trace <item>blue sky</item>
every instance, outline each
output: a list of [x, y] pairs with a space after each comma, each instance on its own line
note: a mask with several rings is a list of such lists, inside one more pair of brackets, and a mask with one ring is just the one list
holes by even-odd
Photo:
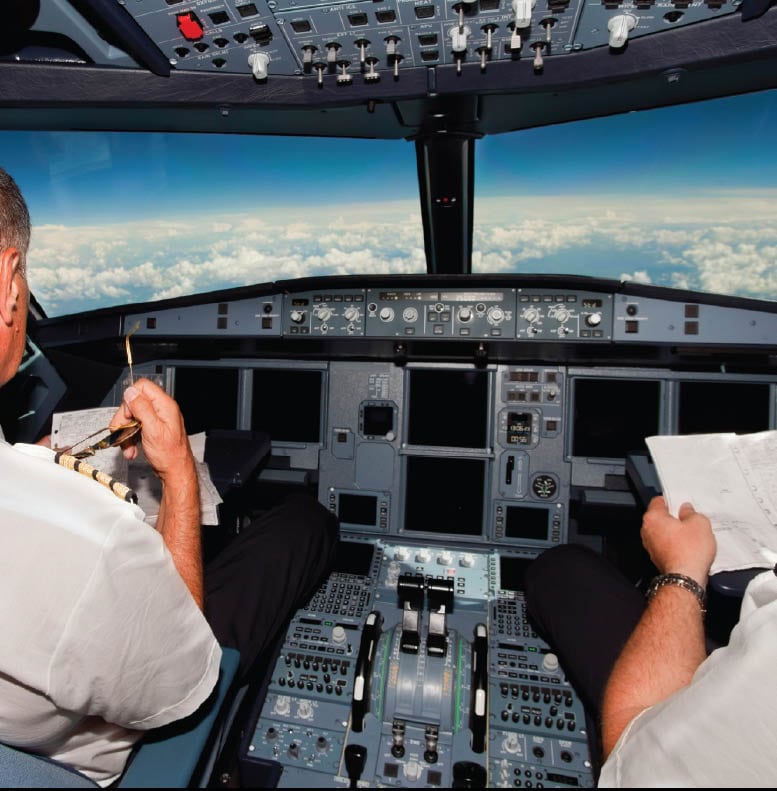
[[[29, 269], [32, 289], [50, 315], [298, 276], [382, 272], [423, 272], [425, 267], [413, 144], [406, 141], [343, 140], [201, 135], [0, 132], [0, 163], [16, 178], [28, 200], [34, 227]], [[476, 190], [473, 271], [575, 273], [777, 299], [777, 158], [771, 154], [777, 130], [777, 93], [769, 92], [489, 137], [476, 142]]]

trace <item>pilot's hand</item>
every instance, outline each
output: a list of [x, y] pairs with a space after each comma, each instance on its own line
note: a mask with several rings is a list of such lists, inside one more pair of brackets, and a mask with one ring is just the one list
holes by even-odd
[[706, 587], [709, 572], [716, 550], [716, 540], [708, 518], [695, 510], [690, 503], [684, 503], [679, 510], [678, 518], [671, 516], [666, 505], [664, 498], [659, 496], [652, 499], [644, 516], [641, 531], [642, 542], [650, 557], [660, 573], [677, 573], [689, 576]]
[[[182, 414], [176, 401], [159, 386], [147, 379], [141, 378], [125, 391], [123, 402], [110, 424], [114, 427], [133, 418], [141, 422], [140, 438], [146, 458], [162, 481], [184, 469], [189, 473], [193, 468], [193, 458]], [[130, 460], [138, 456], [137, 442], [130, 441], [123, 449], [125, 457]]]

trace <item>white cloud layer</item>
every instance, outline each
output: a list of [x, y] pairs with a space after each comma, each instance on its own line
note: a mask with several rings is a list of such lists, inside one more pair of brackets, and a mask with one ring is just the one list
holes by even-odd
[[[130, 302], [147, 301], [244, 285], [322, 275], [422, 273], [426, 270], [423, 235], [416, 201], [336, 207], [324, 218], [310, 210], [268, 209], [260, 215], [232, 215], [103, 226], [39, 226], [34, 228], [29, 263], [31, 287], [49, 316]], [[480, 199], [475, 218], [472, 271], [484, 273], [535, 272], [586, 275], [769, 299], [777, 299], [777, 190], [746, 194], [729, 192], [713, 196], [674, 196], [671, 200], [617, 196]]]

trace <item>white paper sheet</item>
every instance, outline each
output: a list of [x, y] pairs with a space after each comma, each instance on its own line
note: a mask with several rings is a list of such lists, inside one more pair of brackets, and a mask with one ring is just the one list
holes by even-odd
[[710, 573], [768, 566], [763, 550], [777, 551], [777, 431], [767, 431], [748, 435], [720, 434], [657, 436], [647, 438], [646, 442], [654, 462], [670, 512], [676, 516], [682, 503], [688, 502], [710, 519], [717, 540], [717, 552]]

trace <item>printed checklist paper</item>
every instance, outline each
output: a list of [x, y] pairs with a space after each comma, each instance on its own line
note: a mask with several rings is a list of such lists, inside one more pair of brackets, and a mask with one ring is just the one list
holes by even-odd
[[734, 433], [689, 435], [653, 436], [646, 439], [670, 513], [676, 516], [682, 502], [688, 502], [710, 519], [717, 540], [717, 552], [710, 573], [773, 566], [772, 558], [777, 551], [777, 431], [770, 431], [739, 435]]

